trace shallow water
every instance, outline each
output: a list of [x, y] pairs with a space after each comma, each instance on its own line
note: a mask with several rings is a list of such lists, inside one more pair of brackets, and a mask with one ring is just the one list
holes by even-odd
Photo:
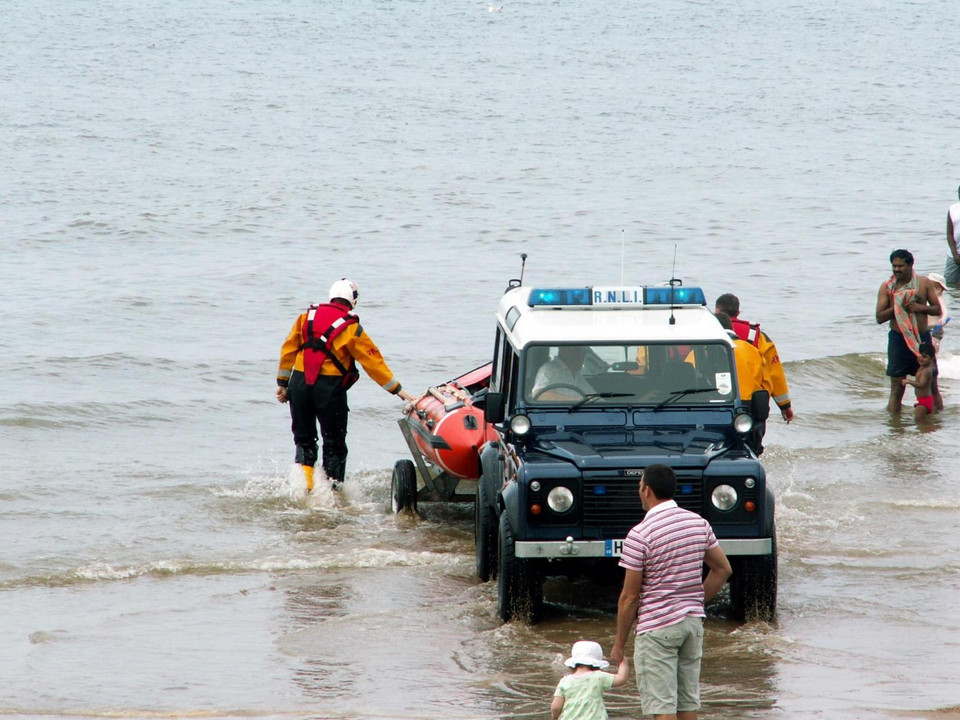
[[[894, 247], [910, 247], [922, 272], [943, 271], [943, 218], [958, 179], [946, 159], [960, 132], [944, 79], [954, 70], [941, 38], [956, 14], [946, 2], [771, 5], [744, 0], [722, 6], [700, 2], [508, 3], [416, 1], [82, 4], [45, 0], [4, 14], [0, 60], [0, 197], [3, 316], [0, 415], [0, 713], [27, 717], [544, 718], [570, 644], [584, 636], [611, 645], [618, 588], [550, 582], [546, 620], [535, 628], [497, 622], [494, 586], [475, 581], [471, 508], [437, 503], [421, 505], [422, 517], [393, 517], [387, 499], [392, 464], [410, 455], [396, 425], [401, 405], [364, 378], [352, 391], [347, 493], [305, 498], [294, 466], [287, 411], [272, 398], [278, 348], [296, 314], [345, 274], [361, 284], [361, 317], [405, 386], [417, 392], [489, 360], [495, 303], [526, 252], [525, 283], [656, 283], [675, 275], [715, 296], [731, 290], [775, 338], [787, 368], [798, 420], [769, 423], [764, 461], [777, 491], [781, 580], [777, 623], [732, 623], [722, 601], [710, 610], [703, 677], [704, 718], [902, 718], [958, 704], [960, 625], [952, 616], [960, 582], [954, 547], [960, 523], [958, 404], [960, 357], [949, 328], [939, 365], [948, 409], [925, 427], [886, 415], [885, 330], [872, 321], [876, 294]], [[610, 695], [611, 718], [637, 716], [636, 690], [629, 686]]]

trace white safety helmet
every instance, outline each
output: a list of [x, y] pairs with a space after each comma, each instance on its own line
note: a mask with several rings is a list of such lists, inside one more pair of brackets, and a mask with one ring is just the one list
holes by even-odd
[[350, 302], [352, 308], [356, 307], [358, 300], [358, 289], [356, 283], [347, 278], [342, 278], [333, 283], [330, 288], [329, 295], [330, 300], [337, 298], [342, 298]]

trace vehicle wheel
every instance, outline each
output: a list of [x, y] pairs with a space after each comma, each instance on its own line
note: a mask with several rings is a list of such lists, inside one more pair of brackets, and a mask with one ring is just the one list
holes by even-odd
[[412, 460], [398, 460], [395, 464], [392, 475], [391, 488], [391, 505], [393, 513], [397, 514], [406, 509], [417, 510], [417, 485], [416, 470]]
[[532, 561], [515, 558], [515, 542], [506, 511], [500, 513], [499, 530], [498, 576], [498, 616], [505, 622], [516, 619], [533, 623], [538, 621], [542, 608], [543, 579], [538, 566]]
[[739, 558], [731, 582], [730, 592], [734, 615], [740, 620], [772, 622], [776, 613], [778, 574], [778, 557], [775, 527], [772, 538], [772, 554], [768, 556], [745, 557]]
[[475, 521], [476, 572], [478, 577], [482, 582], [486, 582], [495, 574], [497, 558], [497, 517], [493, 508], [488, 504], [485, 489], [485, 481], [482, 476], [478, 479], [474, 511]]

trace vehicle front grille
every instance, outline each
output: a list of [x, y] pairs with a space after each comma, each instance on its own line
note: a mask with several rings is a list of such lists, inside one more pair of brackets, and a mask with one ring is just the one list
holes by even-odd
[[[638, 492], [638, 479], [633, 477], [610, 477], [606, 478], [583, 478], [583, 528], [600, 528], [604, 539], [622, 539], [632, 527], [641, 521], [645, 513], [642, 509]], [[701, 515], [703, 510], [703, 484], [700, 477], [688, 477], [678, 474], [678, 487], [675, 499], [679, 506]]]

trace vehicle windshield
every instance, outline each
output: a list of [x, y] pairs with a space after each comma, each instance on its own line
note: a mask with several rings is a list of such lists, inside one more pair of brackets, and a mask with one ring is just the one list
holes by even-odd
[[732, 349], [725, 343], [715, 341], [681, 344], [533, 345], [524, 350], [523, 395], [528, 404], [561, 405], [569, 407], [624, 406], [716, 405], [732, 402], [734, 398]]

